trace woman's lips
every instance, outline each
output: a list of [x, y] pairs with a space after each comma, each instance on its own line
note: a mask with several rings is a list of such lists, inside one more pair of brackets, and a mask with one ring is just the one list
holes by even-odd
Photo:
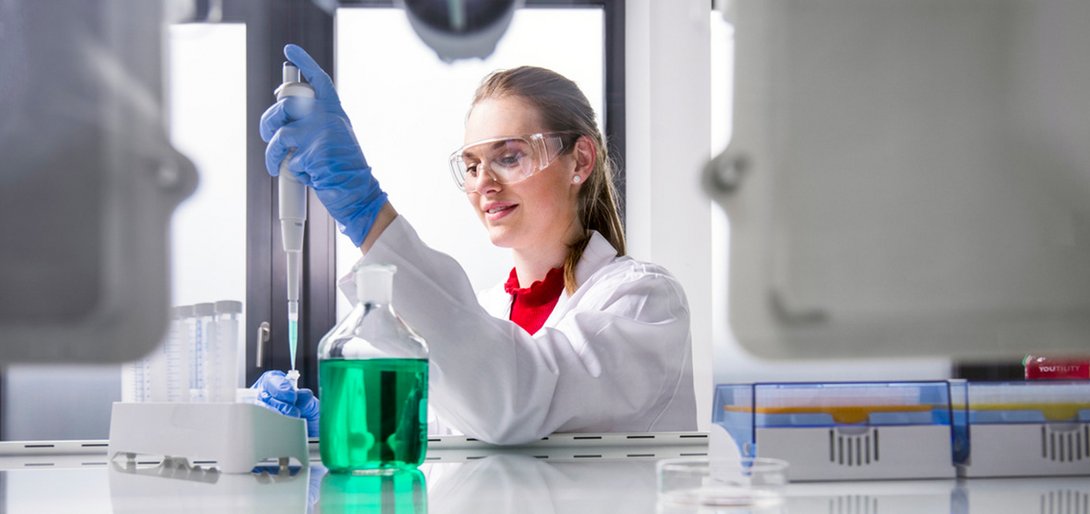
[[486, 220], [491, 221], [496, 221], [506, 217], [512, 213], [518, 206], [517, 204], [495, 204], [490, 206], [484, 211]]

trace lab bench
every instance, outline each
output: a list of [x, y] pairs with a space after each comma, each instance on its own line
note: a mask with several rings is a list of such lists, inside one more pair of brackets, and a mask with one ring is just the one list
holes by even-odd
[[663, 433], [655, 434], [559, 434], [523, 447], [494, 447], [466, 437], [430, 438], [427, 459], [418, 471], [400, 473], [384, 478], [326, 474], [318, 456], [316, 441], [311, 441], [309, 466], [268, 464], [260, 474], [223, 474], [200, 462], [183, 465], [155, 460], [107, 460], [106, 441], [0, 442], [0, 512], [13, 514], [65, 512], [98, 513], [186, 512], [276, 513], [462, 513], [686, 513], [865, 514], [892, 513], [1085, 514], [1090, 512], [1090, 477], [1066, 477], [826, 482], [792, 482], [783, 488], [783, 502], [776, 507], [739, 509], [669, 505], [658, 501], [655, 462], [661, 459], [707, 454], [707, 435], [696, 433]]

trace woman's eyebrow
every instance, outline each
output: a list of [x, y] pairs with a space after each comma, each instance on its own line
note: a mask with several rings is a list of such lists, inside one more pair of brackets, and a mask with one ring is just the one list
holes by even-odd
[[510, 140], [516, 138], [510, 137], [503, 137], [491, 142], [481, 143], [472, 146], [463, 151], [463, 156], [478, 157], [472, 150], [480, 147], [486, 145], [489, 150], [502, 147]]

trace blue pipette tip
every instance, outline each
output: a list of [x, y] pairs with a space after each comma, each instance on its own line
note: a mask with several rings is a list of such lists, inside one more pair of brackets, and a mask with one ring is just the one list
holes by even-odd
[[291, 366], [292, 371], [296, 369], [296, 360], [298, 336], [297, 332], [298, 330], [298, 322], [295, 320], [289, 320], [289, 324], [288, 328]]

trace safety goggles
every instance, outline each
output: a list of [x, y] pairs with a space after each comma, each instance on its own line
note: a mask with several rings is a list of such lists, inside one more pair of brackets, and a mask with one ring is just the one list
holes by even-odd
[[551, 132], [521, 136], [493, 138], [468, 144], [453, 153], [450, 157], [450, 169], [457, 186], [467, 193], [477, 191], [478, 185], [486, 173], [497, 183], [507, 185], [520, 182], [549, 166], [566, 148], [565, 140], [571, 140], [575, 134], [567, 132]]

